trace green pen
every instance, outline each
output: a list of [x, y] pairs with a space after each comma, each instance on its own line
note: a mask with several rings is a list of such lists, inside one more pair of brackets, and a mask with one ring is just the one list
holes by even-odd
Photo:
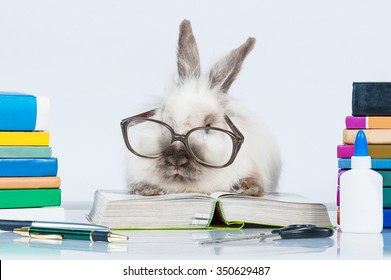
[[119, 241], [124, 241], [128, 240], [128, 236], [117, 234], [110, 231], [94, 230], [83, 230], [61, 229], [45, 228], [27, 227], [23, 227], [14, 229], [13, 232], [28, 237], [42, 239], [73, 239], [77, 240], [100, 241], [106, 242]]

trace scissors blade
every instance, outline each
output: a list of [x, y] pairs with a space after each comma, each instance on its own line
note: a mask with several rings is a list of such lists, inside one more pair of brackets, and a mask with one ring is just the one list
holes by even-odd
[[266, 235], [262, 233], [260, 234], [248, 235], [236, 237], [222, 238], [217, 238], [219, 239], [200, 241], [198, 244], [202, 245], [215, 244], [223, 243], [227, 242], [242, 241], [259, 239], [263, 239], [263, 236]]

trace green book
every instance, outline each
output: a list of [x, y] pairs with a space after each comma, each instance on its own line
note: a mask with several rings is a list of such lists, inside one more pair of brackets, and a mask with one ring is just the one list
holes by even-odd
[[0, 190], [0, 208], [20, 208], [33, 207], [56, 206], [60, 206], [61, 202], [61, 189], [57, 188], [58, 189], [14, 189]]
[[47, 158], [52, 157], [52, 148], [48, 146], [0, 146], [0, 158]]

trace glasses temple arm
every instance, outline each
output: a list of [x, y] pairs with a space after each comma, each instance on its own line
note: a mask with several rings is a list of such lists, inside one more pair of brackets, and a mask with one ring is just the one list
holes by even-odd
[[156, 109], [150, 110], [137, 115], [131, 117], [143, 117], [148, 118], [154, 115], [158, 109], [157, 107]]
[[121, 126], [125, 123], [129, 121], [129, 120], [133, 118], [138, 117], [148, 118], [152, 116], [157, 112], [158, 108], [151, 110], [141, 113], [137, 115], [132, 116], [122, 120], [121, 122]]
[[239, 130], [233, 123], [230, 118], [226, 115], [224, 115], [226, 121], [229, 126], [232, 130], [240, 139], [242, 141], [244, 140], [244, 136]]

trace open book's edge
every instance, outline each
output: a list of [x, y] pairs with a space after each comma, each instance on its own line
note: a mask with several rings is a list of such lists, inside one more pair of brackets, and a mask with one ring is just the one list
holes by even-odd
[[[214, 229], [212, 230], [221, 229], [221, 230], [228, 229], [240, 229], [246, 226], [278, 227], [286, 226], [286, 224], [272, 223], [255, 222], [249, 221], [232, 220], [228, 220], [224, 212], [223, 201], [225, 201], [225, 198], [239, 196], [241, 195], [230, 193], [219, 193], [215, 199], [211, 196], [201, 195], [207, 198], [213, 199], [210, 214], [208, 220], [206, 216], [199, 218], [203, 220], [203, 223], [197, 223], [186, 225], [162, 227], [157, 226], [145, 227], [112, 227], [113, 230], [181, 230]], [[91, 211], [87, 216], [87, 220], [91, 223], [96, 224], [94, 220], [91, 215]], [[283, 201], [277, 199], [281, 203], [300, 203], [302, 202]], [[98, 190], [96, 191], [110, 192], [110, 190]], [[307, 201], [303, 203], [308, 203], [313, 204], [314, 202]], [[315, 204], [324, 204], [315, 202]], [[331, 225], [324, 225], [327, 226], [333, 226]], [[278, 196], [280, 195], [276, 194]]]

